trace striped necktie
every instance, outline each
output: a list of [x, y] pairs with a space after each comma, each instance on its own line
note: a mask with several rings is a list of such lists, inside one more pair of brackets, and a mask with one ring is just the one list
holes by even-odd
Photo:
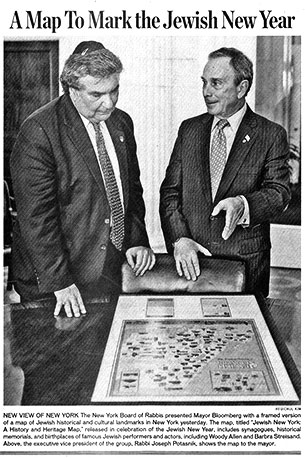
[[211, 181], [212, 199], [214, 200], [218, 189], [225, 166], [226, 162], [226, 139], [225, 134], [223, 130], [229, 123], [227, 119], [220, 119], [216, 125], [211, 147], [210, 154], [210, 171]]
[[113, 244], [118, 250], [122, 249], [124, 237], [124, 213], [117, 183], [112, 165], [106, 147], [103, 135], [99, 123], [92, 123], [95, 131], [98, 156], [100, 164], [103, 174], [107, 197], [111, 211], [112, 223], [110, 238]]

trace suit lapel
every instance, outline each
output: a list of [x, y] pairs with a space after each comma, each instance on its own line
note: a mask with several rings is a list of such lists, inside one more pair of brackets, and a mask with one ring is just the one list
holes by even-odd
[[94, 178], [98, 185], [105, 199], [107, 200], [106, 193], [102, 176], [96, 155], [86, 129], [79, 114], [68, 96], [63, 96], [66, 97], [65, 104], [64, 122], [66, 126], [66, 131], [76, 150], [82, 157]]
[[211, 199], [211, 188], [210, 177], [209, 154], [209, 149], [211, 132], [211, 128], [213, 117], [209, 115], [204, 115], [198, 118], [198, 123], [195, 127], [194, 131], [190, 132], [190, 144], [189, 149], [194, 156], [194, 178], [199, 175], [200, 185], [203, 195], [210, 203]]
[[233, 181], [238, 173], [240, 168], [253, 145], [256, 140], [257, 134], [256, 126], [257, 126], [255, 115], [249, 107], [239, 127], [234, 140], [223, 174], [220, 184], [215, 197], [215, 201], [219, 201], [224, 197]]
[[[64, 96], [65, 100], [64, 101], [65, 110], [64, 117], [64, 122], [67, 128], [67, 133], [74, 145], [78, 153], [81, 155], [97, 183], [106, 201], [107, 199], [104, 183], [96, 155], [85, 127], [78, 113], [69, 97]], [[106, 124], [113, 142], [118, 159], [123, 190], [124, 200], [124, 206], [126, 207], [128, 199], [128, 167], [127, 162], [126, 139], [123, 131], [116, 127], [115, 111], [106, 122]]]

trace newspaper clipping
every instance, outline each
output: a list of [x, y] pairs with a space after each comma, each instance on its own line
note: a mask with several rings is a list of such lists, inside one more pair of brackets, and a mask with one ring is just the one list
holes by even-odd
[[[301, 76], [304, 9], [298, 1], [242, 2], [159, 1], [103, 2], [95, 0], [51, 2], [13, 0], [1, 5], [3, 130], [4, 292], [1, 332], [2, 395], [0, 451], [3, 455], [61, 454], [250, 455], [299, 455], [303, 452], [301, 403]], [[104, 74], [94, 55], [102, 55]], [[112, 292], [119, 274], [121, 290]], [[106, 285], [102, 292], [94, 284]]]

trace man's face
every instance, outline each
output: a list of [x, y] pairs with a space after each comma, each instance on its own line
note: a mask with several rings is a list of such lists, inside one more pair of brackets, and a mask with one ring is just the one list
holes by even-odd
[[242, 82], [240, 85], [236, 86], [234, 82], [235, 77], [233, 68], [230, 64], [230, 57], [220, 57], [211, 59], [208, 61], [203, 71], [202, 79], [203, 83], [203, 96], [209, 113], [220, 118], [227, 118], [235, 113], [243, 106], [245, 92]]
[[79, 113], [92, 122], [98, 122], [107, 120], [115, 108], [118, 99], [120, 74], [116, 73], [106, 78], [97, 78], [88, 75], [79, 79], [80, 89], [70, 88], [70, 96], [75, 106]]

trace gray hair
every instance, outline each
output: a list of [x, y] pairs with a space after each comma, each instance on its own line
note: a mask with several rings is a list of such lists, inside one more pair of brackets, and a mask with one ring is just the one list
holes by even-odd
[[116, 73], [121, 73], [123, 69], [122, 63], [119, 58], [107, 49], [102, 49], [84, 54], [72, 54], [65, 63], [60, 79], [61, 84], [64, 92], [68, 94], [70, 88], [80, 89], [79, 79], [88, 75], [99, 78], [107, 78]]
[[235, 74], [235, 82], [236, 86], [242, 82], [240, 81], [246, 80], [249, 82], [249, 86], [245, 95], [247, 95], [251, 87], [253, 80], [253, 65], [251, 60], [244, 54], [236, 48], [229, 48], [223, 47], [219, 49], [210, 53], [208, 57], [211, 59], [222, 57], [228, 57], [231, 59], [230, 62]]

